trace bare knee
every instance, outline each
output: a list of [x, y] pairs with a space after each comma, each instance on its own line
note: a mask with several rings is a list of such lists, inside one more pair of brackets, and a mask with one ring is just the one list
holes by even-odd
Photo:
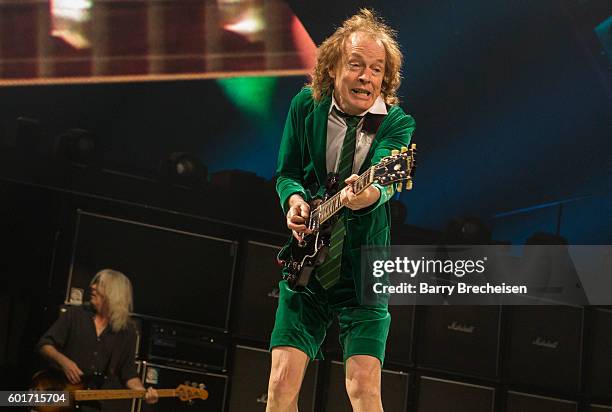
[[278, 407], [282, 409], [294, 403], [296, 403], [308, 358], [304, 353], [294, 348], [282, 347], [272, 349], [272, 364], [268, 389], [268, 407]]
[[268, 398], [274, 400], [290, 400], [297, 396], [302, 382], [291, 377], [292, 373], [288, 365], [279, 365], [278, 367], [271, 370], [268, 389]]
[[364, 372], [355, 372], [351, 378], [346, 378], [346, 387], [348, 395], [352, 399], [379, 399], [381, 395], [380, 388], [380, 380], [368, 373]]
[[366, 358], [354, 360], [354, 357], [347, 359], [346, 391], [351, 400], [376, 400], [381, 398], [381, 368], [378, 359], [367, 356]]

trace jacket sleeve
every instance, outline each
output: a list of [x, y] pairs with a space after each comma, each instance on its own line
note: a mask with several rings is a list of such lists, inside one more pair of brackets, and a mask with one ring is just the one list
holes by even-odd
[[[415, 129], [415, 122], [412, 116], [405, 114], [399, 107], [394, 115], [397, 115], [397, 119], [393, 119], [390, 125], [380, 132], [384, 134], [374, 150], [370, 165], [374, 165], [380, 162], [383, 157], [389, 156], [394, 149], [398, 150], [409, 145], [412, 135]], [[378, 201], [371, 206], [352, 212], [356, 215], [365, 215], [372, 212], [392, 198], [395, 193], [395, 185], [383, 186], [377, 183], [372, 184], [380, 190], [380, 197]]]
[[299, 194], [306, 200], [306, 193], [302, 181], [303, 177], [304, 123], [304, 118], [301, 112], [301, 98], [302, 92], [292, 99], [292, 101], [286, 121], [282, 137], [279, 151], [276, 175], [276, 188], [284, 214], [288, 212], [288, 205], [287, 201], [292, 194]]

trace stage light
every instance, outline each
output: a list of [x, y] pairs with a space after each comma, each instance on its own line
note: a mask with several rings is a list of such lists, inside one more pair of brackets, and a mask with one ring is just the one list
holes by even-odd
[[161, 175], [169, 181], [175, 183], [191, 185], [204, 184], [207, 179], [207, 169], [195, 155], [185, 152], [175, 152], [170, 154], [168, 158], [162, 162], [160, 169]]
[[54, 151], [56, 156], [74, 163], [87, 165], [93, 163], [96, 159], [96, 154], [97, 156], [95, 137], [92, 133], [86, 130], [77, 128], [72, 128], [60, 133], [56, 138]]
[[50, 8], [51, 12], [51, 35], [55, 37], [61, 38], [68, 44], [77, 49], [85, 49], [91, 47], [91, 23], [93, 4], [93, 0], [51, 0]]
[[278, 79], [275, 77], [238, 77], [234, 78], [218, 79], [218, 83], [225, 93], [231, 100], [246, 116], [267, 119], [272, 111], [272, 101], [277, 88]]
[[228, 31], [231, 31], [243, 36], [250, 42], [256, 42], [261, 41], [266, 24], [263, 7], [255, 2], [250, 0], [235, 1], [219, 0], [217, 5], [219, 12], [219, 25]]
[[446, 241], [450, 244], [483, 244], [481, 245], [491, 244], [491, 232], [481, 219], [473, 217], [462, 217], [452, 219], [446, 230]]

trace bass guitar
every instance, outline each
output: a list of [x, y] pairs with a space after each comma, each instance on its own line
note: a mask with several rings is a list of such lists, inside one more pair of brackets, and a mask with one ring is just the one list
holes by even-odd
[[[37, 406], [35, 411], [42, 412], [57, 412], [78, 411], [78, 403], [84, 401], [110, 400], [144, 398], [147, 391], [141, 390], [119, 389], [85, 389], [85, 384], [72, 384], [68, 382], [61, 372], [49, 370], [44, 370], [36, 373], [32, 379], [32, 391], [61, 391], [68, 392], [70, 399], [70, 406]], [[200, 399], [205, 400], [209, 397], [207, 389], [185, 385], [180, 385], [174, 389], [156, 389], [160, 398], [165, 397], [176, 397], [183, 401], [190, 401], [194, 399]]]
[[[279, 253], [277, 259], [279, 264], [282, 268], [282, 277], [288, 281], [290, 288], [303, 287], [307, 285], [313, 270], [325, 261], [330, 244], [331, 231], [334, 224], [337, 220], [338, 214], [344, 206], [341, 202], [337, 176], [331, 173], [326, 184], [326, 191], [322, 199], [315, 199], [309, 202], [311, 211], [305, 226], [313, 232], [302, 236], [300, 242], [292, 236]], [[412, 179], [416, 165], [415, 160], [416, 144], [411, 144], [410, 148], [404, 147], [400, 150], [393, 150], [391, 155], [383, 158], [379, 163], [370, 167], [352, 184], [354, 193], [359, 194], [375, 182], [384, 187], [396, 184], [397, 191], [401, 191], [405, 181], [407, 191], [412, 189]]]

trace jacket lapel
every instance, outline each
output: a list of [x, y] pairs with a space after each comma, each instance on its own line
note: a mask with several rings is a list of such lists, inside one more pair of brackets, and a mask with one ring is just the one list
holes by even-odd
[[331, 103], [331, 97], [327, 96], [315, 105], [315, 109], [306, 117], [305, 126], [306, 140], [318, 181], [320, 186], [324, 185], [326, 181], [327, 171], [326, 165], [327, 127], [328, 114]]

